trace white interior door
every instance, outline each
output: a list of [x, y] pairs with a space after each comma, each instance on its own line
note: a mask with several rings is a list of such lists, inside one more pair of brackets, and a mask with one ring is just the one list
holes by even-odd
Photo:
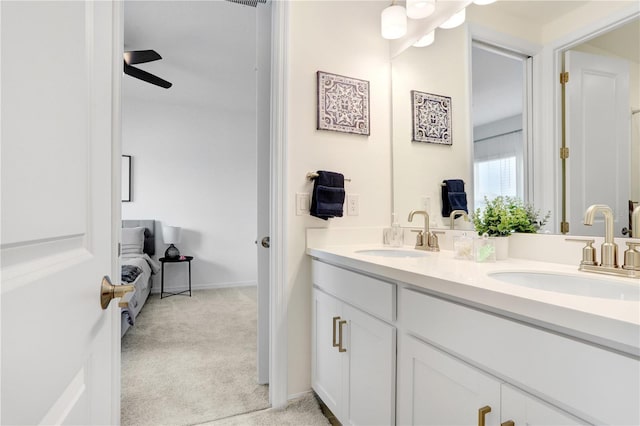
[[584, 226], [583, 221], [584, 211], [592, 204], [606, 204], [614, 210], [614, 236], [622, 236], [621, 229], [628, 226], [628, 202], [630, 195], [630, 137], [629, 64], [625, 60], [568, 50], [565, 54], [565, 70], [569, 72], [569, 81], [566, 85], [566, 136], [570, 154], [567, 164], [567, 216], [570, 220], [570, 234], [604, 236], [604, 222], [601, 216], [593, 226]]
[[262, 240], [270, 235], [270, 202], [271, 198], [270, 187], [270, 130], [271, 116], [270, 112], [271, 98], [271, 2], [264, 5], [258, 5], [256, 16], [257, 32], [257, 139], [257, 196], [258, 222], [257, 227], [258, 237], [257, 241], [258, 277], [258, 352], [257, 356], [258, 376], [258, 383], [263, 384], [269, 383], [270, 296], [270, 249], [262, 245]]
[[1, 199], [2, 203], [1, 232], [2, 277], [1, 300], [1, 424], [115, 424], [119, 422], [117, 411], [119, 367], [117, 355], [119, 314], [116, 302], [104, 311], [100, 305], [100, 285], [102, 276], [116, 272], [115, 242], [112, 236], [112, 90], [114, 70], [119, 62], [114, 62], [114, 5], [109, 2], [79, 1], [40, 2], [20, 1], [1, 1], [1, 102], [2, 106]]

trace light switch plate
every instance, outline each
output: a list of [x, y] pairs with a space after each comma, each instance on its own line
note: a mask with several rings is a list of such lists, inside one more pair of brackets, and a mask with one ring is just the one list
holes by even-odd
[[296, 193], [296, 215], [300, 216], [301, 215], [309, 214], [310, 210], [310, 193]]

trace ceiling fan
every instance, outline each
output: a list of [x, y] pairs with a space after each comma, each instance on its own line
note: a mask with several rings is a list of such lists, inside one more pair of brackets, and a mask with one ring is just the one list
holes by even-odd
[[146, 63], [162, 59], [162, 58], [158, 53], [153, 50], [140, 50], [138, 51], [125, 51], [123, 55], [124, 59], [124, 73], [131, 76], [152, 84], [168, 89], [172, 86], [172, 83], [140, 69], [136, 67], [132, 66], [132, 64]]

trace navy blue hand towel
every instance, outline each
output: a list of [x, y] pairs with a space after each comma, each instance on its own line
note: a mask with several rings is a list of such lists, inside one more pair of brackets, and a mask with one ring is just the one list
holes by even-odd
[[453, 210], [462, 210], [468, 213], [467, 198], [464, 189], [464, 181], [460, 179], [449, 179], [443, 181], [442, 190], [442, 213], [443, 217], [448, 217]]
[[345, 197], [344, 184], [344, 177], [342, 174], [328, 171], [317, 171], [319, 176], [315, 178], [310, 213], [313, 216], [326, 220], [333, 217], [343, 217], [343, 206]]

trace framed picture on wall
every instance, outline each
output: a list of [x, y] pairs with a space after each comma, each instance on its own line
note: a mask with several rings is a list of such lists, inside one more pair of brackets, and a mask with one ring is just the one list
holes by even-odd
[[421, 92], [413, 90], [411, 91], [413, 115], [413, 127], [412, 140], [415, 142], [422, 142], [448, 145], [452, 145], [452, 116], [451, 97]]
[[128, 155], [122, 155], [122, 160], [121, 169], [122, 175], [121, 182], [121, 186], [122, 202], [132, 202], [131, 191], [131, 177], [132, 157]]
[[317, 113], [317, 129], [364, 135], [369, 135], [369, 81], [318, 71], [317, 76], [317, 98], [318, 102]]

